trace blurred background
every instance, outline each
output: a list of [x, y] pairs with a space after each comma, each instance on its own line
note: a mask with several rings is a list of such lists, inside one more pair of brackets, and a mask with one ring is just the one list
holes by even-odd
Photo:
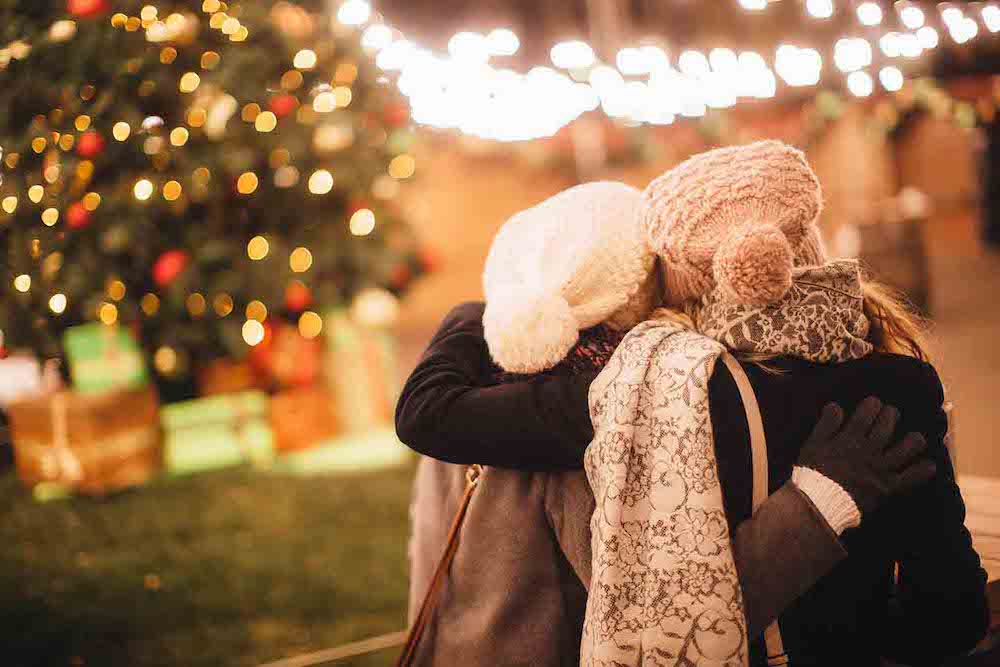
[[[857, 257], [930, 319], [933, 353], [953, 408], [953, 450], [969, 509], [968, 524], [994, 580], [1000, 573], [1000, 453], [991, 441], [1000, 424], [993, 402], [999, 371], [1000, 284], [1000, 2], [808, 0], [380, 0], [239, 1], [203, 0], [0, 0], [0, 240], [0, 410], [0, 656], [12, 665], [253, 665], [403, 629], [407, 583], [408, 502], [415, 460], [394, 437], [391, 420], [396, 391], [446, 312], [460, 301], [481, 298], [480, 273], [491, 238], [507, 217], [579, 182], [608, 178], [641, 187], [695, 152], [769, 137], [803, 148], [824, 185], [822, 231], [833, 255]], [[392, 650], [336, 664], [392, 665]]]

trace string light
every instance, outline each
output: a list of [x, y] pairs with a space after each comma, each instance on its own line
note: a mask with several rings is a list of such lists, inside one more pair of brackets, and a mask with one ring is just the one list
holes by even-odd
[[252, 300], [247, 306], [245, 312], [246, 318], [250, 320], [255, 320], [263, 322], [267, 318], [268, 312], [266, 307], [260, 300]]
[[269, 111], [265, 111], [257, 115], [255, 121], [255, 129], [259, 132], [265, 133], [273, 131], [277, 125], [277, 119], [274, 113]]
[[777, 48], [775, 60], [775, 71], [790, 86], [797, 87], [815, 85], [819, 80], [822, 67], [822, 58], [817, 50], [808, 48], [800, 48], [793, 45], [783, 44]]
[[933, 49], [939, 44], [939, 38], [937, 30], [930, 26], [924, 26], [917, 30], [916, 35], [918, 42], [923, 49]]
[[334, 182], [332, 174], [328, 171], [324, 169], [314, 171], [310, 177], [308, 183], [308, 188], [311, 193], [316, 194], [324, 194], [329, 193], [332, 189]]
[[391, 29], [386, 26], [380, 24], [376, 24], [368, 27], [362, 34], [361, 41], [361, 46], [366, 49], [379, 51], [389, 45], [392, 41], [393, 37]]
[[200, 76], [194, 72], [188, 72], [181, 76], [179, 83], [179, 90], [183, 93], [190, 93], [197, 89], [200, 83]]
[[416, 164], [414, 158], [407, 154], [402, 154], [394, 158], [390, 163], [388, 169], [388, 173], [394, 178], [398, 180], [403, 180], [412, 176], [415, 171]]
[[5, 212], [10, 214], [14, 213], [17, 207], [18, 201], [17, 196], [8, 196], [3, 199], [2, 203], [2, 207]]
[[911, 30], [916, 30], [923, 26], [925, 21], [925, 16], [923, 11], [918, 6], [908, 5], [899, 10], [899, 15], [900, 19], [904, 26]]
[[311, 252], [306, 247], [297, 247], [291, 252], [289, 259], [289, 264], [292, 271], [297, 273], [301, 273], [307, 271], [311, 267], [313, 260]]
[[39, 203], [44, 195], [44, 188], [40, 185], [34, 185], [28, 188], [28, 196], [30, 200], [34, 203]]
[[899, 90], [903, 87], [904, 80], [903, 73], [896, 67], [892, 66], [888, 66], [881, 69], [879, 73], [879, 80], [882, 85], [887, 91], [894, 92]]
[[134, 186], [133, 190], [135, 198], [140, 201], [148, 200], [152, 194], [154, 189], [152, 182], [147, 179], [140, 179]]
[[741, 7], [744, 9], [751, 11], [760, 11], [766, 9], [768, 3], [767, 0], [738, 0]]
[[247, 248], [247, 252], [250, 259], [255, 261], [264, 259], [267, 255], [269, 251], [269, 244], [266, 238], [258, 235], [252, 238], [248, 243]]
[[115, 324], [118, 318], [118, 308], [113, 304], [109, 303], [105, 303], [100, 306], [98, 313], [99, 318], [102, 323], [109, 326]]
[[53, 226], [57, 223], [59, 216], [59, 211], [55, 208], [50, 207], [44, 210], [41, 215], [42, 222], [47, 226]]
[[317, 313], [310, 311], [305, 311], [300, 317], [298, 321], [298, 328], [299, 332], [304, 338], [309, 339], [315, 338], [321, 333], [323, 324], [322, 319]]
[[107, 293], [110, 298], [115, 301], [120, 301], [125, 297], [126, 291], [126, 287], [122, 281], [117, 279], [109, 281], [107, 288]]
[[847, 78], [847, 85], [850, 92], [857, 97], [867, 97], [872, 93], [874, 88], [872, 78], [867, 72], [861, 71], [856, 71], [849, 74]]
[[872, 26], [879, 25], [883, 19], [883, 14], [880, 6], [874, 2], [864, 2], [857, 7], [856, 12], [859, 22], [867, 26]]
[[872, 61], [872, 49], [867, 40], [860, 38], [843, 38], [836, 42], [834, 48], [834, 63], [842, 72], [852, 72], [868, 66]]
[[1000, 31], [1000, 7], [993, 5], [988, 5], [982, 8], [981, 13], [984, 23], [988, 30], [992, 33]]
[[486, 36], [486, 41], [490, 54], [494, 56], [512, 56], [518, 51], [520, 44], [518, 37], [513, 31], [505, 28], [500, 28], [492, 31]]
[[13, 283], [16, 290], [23, 293], [28, 292], [31, 286], [31, 277], [27, 274], [20, 274], [14, 279]]
[[250, 319], [245, 321], [242, 327], [242, 336], [244, 341], [250, 346], [255, 346], [262, 342], [265, 336], [265, 331], [263, 325], [258, 321], [254, 319]]
[[831, 17], [834, 12], [834, 8], [832, 0], [807, 0], [806, 5], [807, 12], [813, 17], [819, 19], [826, 19]]
[[373, 212], [369, 209], [360, 209], [353, 213], [349, 223], [349, 227], [352, 234], [356, 236], [364, 236], [370, 234], [374, 229], [376, 220]]
[[229, 294], [223, 293], [219, 293], [213, 301], [213, 307], [216, 313], [220, 317], [225, 317], [233, 311], [234, 307], [234, 303], [232, 298]]
[[368, 2], [361, 0], [348, 0], [340, 6], [337, 15], [337, 20], [344, 25], [350, 25], [354, 26], [361, 25], [368, 21], [371, 13], [371, 8]]
[[147, 293], [141, 299], [140, 304], [143, 311], [147, 316], [153, 316], [159, 311], [160, 300], [155, 294]]
[[67, 306], [67, 298], [65, 294], [61, 293], [57, 293], [52, 295], [48, 303], [50, 310], [57, 315], [63, 313]]
[[237, 181], [237, 189], [239, 193], [244, 195], [251, 194], [257, 189], [259, 182], [257, 175], [253, 172], [245, 172], [240, 175]]
[[293, 66], [298, 69], [309, 70], [316, 66], [317, 58], [315, 51], [304, 49], [296, 53], [293, 59]]
[[553, 64], [557, 67], [563, 69], [581, 69], [591, 66], [595, 60], [595, 55], [591, 47], [584, 42], [576, 40], [557, 43], [550, 51], [550, 56]]

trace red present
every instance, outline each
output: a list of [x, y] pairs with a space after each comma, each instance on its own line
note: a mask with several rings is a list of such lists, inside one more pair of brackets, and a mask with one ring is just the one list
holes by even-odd
[[270, 418], [276, 450], [287, 452], [312, 448], [337, 435], [338, 427], [333, 407], [334, 398], [330, 392], [320, 387], [302, 387], [279, 392], [272, 397], [270, 405]]

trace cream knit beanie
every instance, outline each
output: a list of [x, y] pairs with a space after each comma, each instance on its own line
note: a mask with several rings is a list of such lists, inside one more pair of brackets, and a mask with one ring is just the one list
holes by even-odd
[[726, 300], [741, 304], [762, 305], [780, 300], [790, 287], [792, 266], [820, 265], [826, 259], [816, 224], [821, 207], [821, 189], [802, 152], [779, 141], [763, 141], [754, 144], [718, 149], [695, 155], [650, 183], [643, 193], [642, 222], [650, 244], [663, 261], [667, 304], [674, 305], [705, 294], [718, 286]]
[[579, 331], [606, 321], [625, 329], [644, 319], [656, 304], [656, 282], [653, 277], [654, 252], [647, 245], [639, 223], [640, 191], [621, 183], [597, 182], [575, 186], [511, 217], [499, 230], [487, 258], [483, 277], [485, 294], [484, 333], [492, 357], [505, 371], [520, 373], [538, 372], [558, 364], [576, 343]]

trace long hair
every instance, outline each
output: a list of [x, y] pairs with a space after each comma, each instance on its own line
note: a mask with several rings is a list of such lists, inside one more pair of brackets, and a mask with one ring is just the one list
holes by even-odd
[[[864, 314], [869, 320], [869, 331], [866, 339], [877, 351], [907, 355], [925, 361], [930, 361], [926, 338], [927, 321], [918, 315], [901, 293], [869, 277], [863, 277], [861, 281]], [[663, 307], [656, 310], [652, 317], [666, 319], [691, 329], [698, 330], [701, 301], [693, 298], [674, 308]], [[742, 360], [759, 364], [769, 370], [775, 370], [767, 362], [779, 355], [769, 353], [744, 353], [736, 355]]]

